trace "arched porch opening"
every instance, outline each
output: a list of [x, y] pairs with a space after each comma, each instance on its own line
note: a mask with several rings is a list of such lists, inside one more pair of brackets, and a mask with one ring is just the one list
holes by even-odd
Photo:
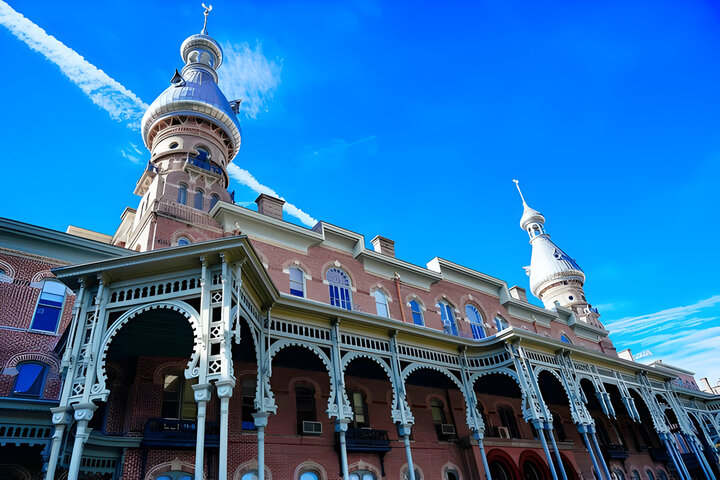
[[514, 460], [507, 453], [500, 449], [495, 448], [488, 451], [487, 456], [490, 472], [493, 480], [519, 480], [522, 478], [519, 470]]
[[634, 401], [639, 414], [641, 421], [636, 424], [637, 428], [640, 433], [641, 449], [645, 445], [652, 456], [653, 452], [662, 451], [664, 455], [666, 450], [655, 430], [654, 424], [650, 410], [640, 394], [633, 388], [629, 388], [630, 394]]
[[[162, 441], [167, 431], [180, 430], [187, 435], [179, 435], [182, 441], [195, 442], [194, 424], [197, 414], [197, 408], [193, 396], [192, 385], [198, 383], [196, 378], [187, 379], [185, 373], [194, 351], [195, 333], [186, 312], [160, 305], [127, 318], [110, 336], [104, 358], [107, 378], [105, 387], [109, 390], [108, 401], [103, 403], [93, 416], [90, 426], [109, 434], [141, 434], [145, 437], [156, 437]], [[208, 418], [211, 423], [216, 418]], [[212, 424], [208, 430], [212, 434]]]
[[478, 378], [474, 385], [474, 390], [484, 413], [485, 427], [485, 437], [490, 438], [525, 439], [533, 439], [534, 435], [531, 428], [524, 420], [522, 416], [522, 407], [523, 397], [522, 392], [515, 378], [509, 374], [497, 373], [491, 373]]

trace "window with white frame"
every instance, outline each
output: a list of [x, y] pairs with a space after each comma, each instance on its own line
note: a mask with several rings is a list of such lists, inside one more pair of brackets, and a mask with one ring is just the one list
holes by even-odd
[[473, 305], [468, 304], [465, 308], [465, 312], [470, 324], [472, 334], [474, 339], [481, 339], [486, 337], [485, 332], [483, 324], [483, 320], [482, 316], [477, 308]]
[[289, 286], [291, 294], [300, 297], [305, 297], [305, 276], [303, 270], [295, 266], [293, 266], [288, 269], [289, 275]]
[[384, 292], [377, 288], [372, 294], [375, 300], [376, 305], [376, 309], [377, 315], [385, 317], [389, 317], [388, 301], [386, 296]]
[[424, 325], [424, 321], [421, 304], [415, 300], [411, 300], [409, 303], [414, 324], [420, 326]]
[[444, 332], [454, 335], [458, 336], [458, 331], [452, 306], [445, 301], [441, 301], [436, 305], [440, 310], [443, 326]]
[[187, 185], [183, 184], [179, 184], [177, 202], [180, 204], [185, 205], [187, 202]]
[[377, 480], [377, 478], [372, 472], [365, 470], [358, 470], [353, 472], [349, 476], [349, 480]]
[[31, 330], [36, 330], [54, 333], [56, 332], [61, 315], [65, 298], [66, 288], [62, 283], [51, 279], [47, 279], [43, 281], [43, 285], [31, 325]]
[[496, 317], [495, 320], [495, 325], [497, 329], [498, 333], [499, 332], [508, 328], [510, 326], [509, 325], [506, 320], [500, 317]]
[[329, 287], [329, 295], [331, 305], [343, 308], [348, 310], [352, 310], [352, 299], [350, 289], [351, 286], [349, 277], [344, 271], [338, 268], [331, 268], [326, 272], [326, 277]]
[[177, 245], [179, 246], [183, 246], [188, 245], [191, 243], [189, 239], [185, 237], [179, 237], [177, 241]]

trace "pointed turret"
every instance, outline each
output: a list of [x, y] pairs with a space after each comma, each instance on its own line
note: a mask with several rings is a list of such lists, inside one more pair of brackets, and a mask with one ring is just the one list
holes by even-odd
[[573, 310], [577, 318], [599, 327], [597, 311], [587, 303], [583, 289], [585, 276], [578, 263], [567, 254], [551, 240], [544, 227], [545, 219], [541, 213], [528, 206], [521, 191], [517, 180], [513, 180], [516, 184], [521, 197], [524, 209], [520, 222], [520, 227], [528, 233], [532, 247], [531, 263], [529, 267], [525, 267], [526, 272], [530, 278], [530, 291], [541, 300], [546, 308], [551, 309], [558, 305]]

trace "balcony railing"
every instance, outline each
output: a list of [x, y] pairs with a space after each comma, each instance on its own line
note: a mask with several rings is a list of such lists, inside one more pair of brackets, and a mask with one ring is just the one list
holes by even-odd
[[670, 456], [667, 451], [664, 447], [660, 448], [650, 447], [647, 449], [648, 453], [653, 461], [657, 462], [666, 463], [671, 460]]
[[346, 433], [346, 449], [350, 452], [369, 452], [382, 453], [390, 451], [391, 447], [387, 431], [364, 428], [349, 428]]
[[222, 169], [214, 165], [199, 158], [193, 157], [188, 153], [187, 159], [187, 163], [199, 168], [205, 170], [214, 174], [218, 176], [222, 176], [223, 174]]
[[608, 444], [600, 446], [606, 459], [616, 459], [623, 460], [629, 457], [628, 452], [624, 445], [620, 444]]
[[[143, 434], [143, 443], [148, 446], [162, 447], [167, 446], [181, 447], [185, 446], [190, 447], [194, 447], [196, 443], [197, 431], [196, 420], [184, 420], [160, 418], [151, 418], [146, 421]], [[219, 444], [219, 426], [217, 422], [206, 422], [205, 431], [205, 445], [208, 447], [217, 447]]]

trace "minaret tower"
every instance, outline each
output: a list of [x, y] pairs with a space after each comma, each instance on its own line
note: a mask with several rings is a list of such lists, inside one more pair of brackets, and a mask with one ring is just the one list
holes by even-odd
[[528, 233], [532, 247], [531, 265], [525, 268], [527, 274], [530, 278], [530, 287], [532, 294], [539, 298], [547, 309], [552, 309], [558, 305], [572, 310], [578, 320], [601, 327], [598, 320], [599, 314], [587, 303], [583, 288], [585, 276], [578, 264], [561, 249], [553, 243], [544, 228], [545, 218], [541, 213], [528, 206], [521, 191], [517, 180], [513, 180], [516, 184], [521, 197], [524, 209], [520, 222], [520, 227]]
[[217, 70], [223, 62], [223, 52], [220, 46], [207, 32], [207, 16], [210, 9], [206, 9], [202, 33], [188, 37], [181, 45], [180, 52], [185, 65], [180, 72], [176, 70], [168, 88], [150, 105], [141, 122], [141, 131], [145, 145], [150, 150], [151, 158], [135, 189], [135, 193], [142, 197], [137, 211], [129, 208], [123, 213], [121, 224], [112, 242], [130, 249], [142, 251], [218, 238], [223, 234], [221, 227], [208, 213], [218, 201], [233, 202], [228, 189], [227, 167], [238, 152], [241, 142], [241, 131], [237, 116], [239, 101], [229, 102], [218, 86]]

